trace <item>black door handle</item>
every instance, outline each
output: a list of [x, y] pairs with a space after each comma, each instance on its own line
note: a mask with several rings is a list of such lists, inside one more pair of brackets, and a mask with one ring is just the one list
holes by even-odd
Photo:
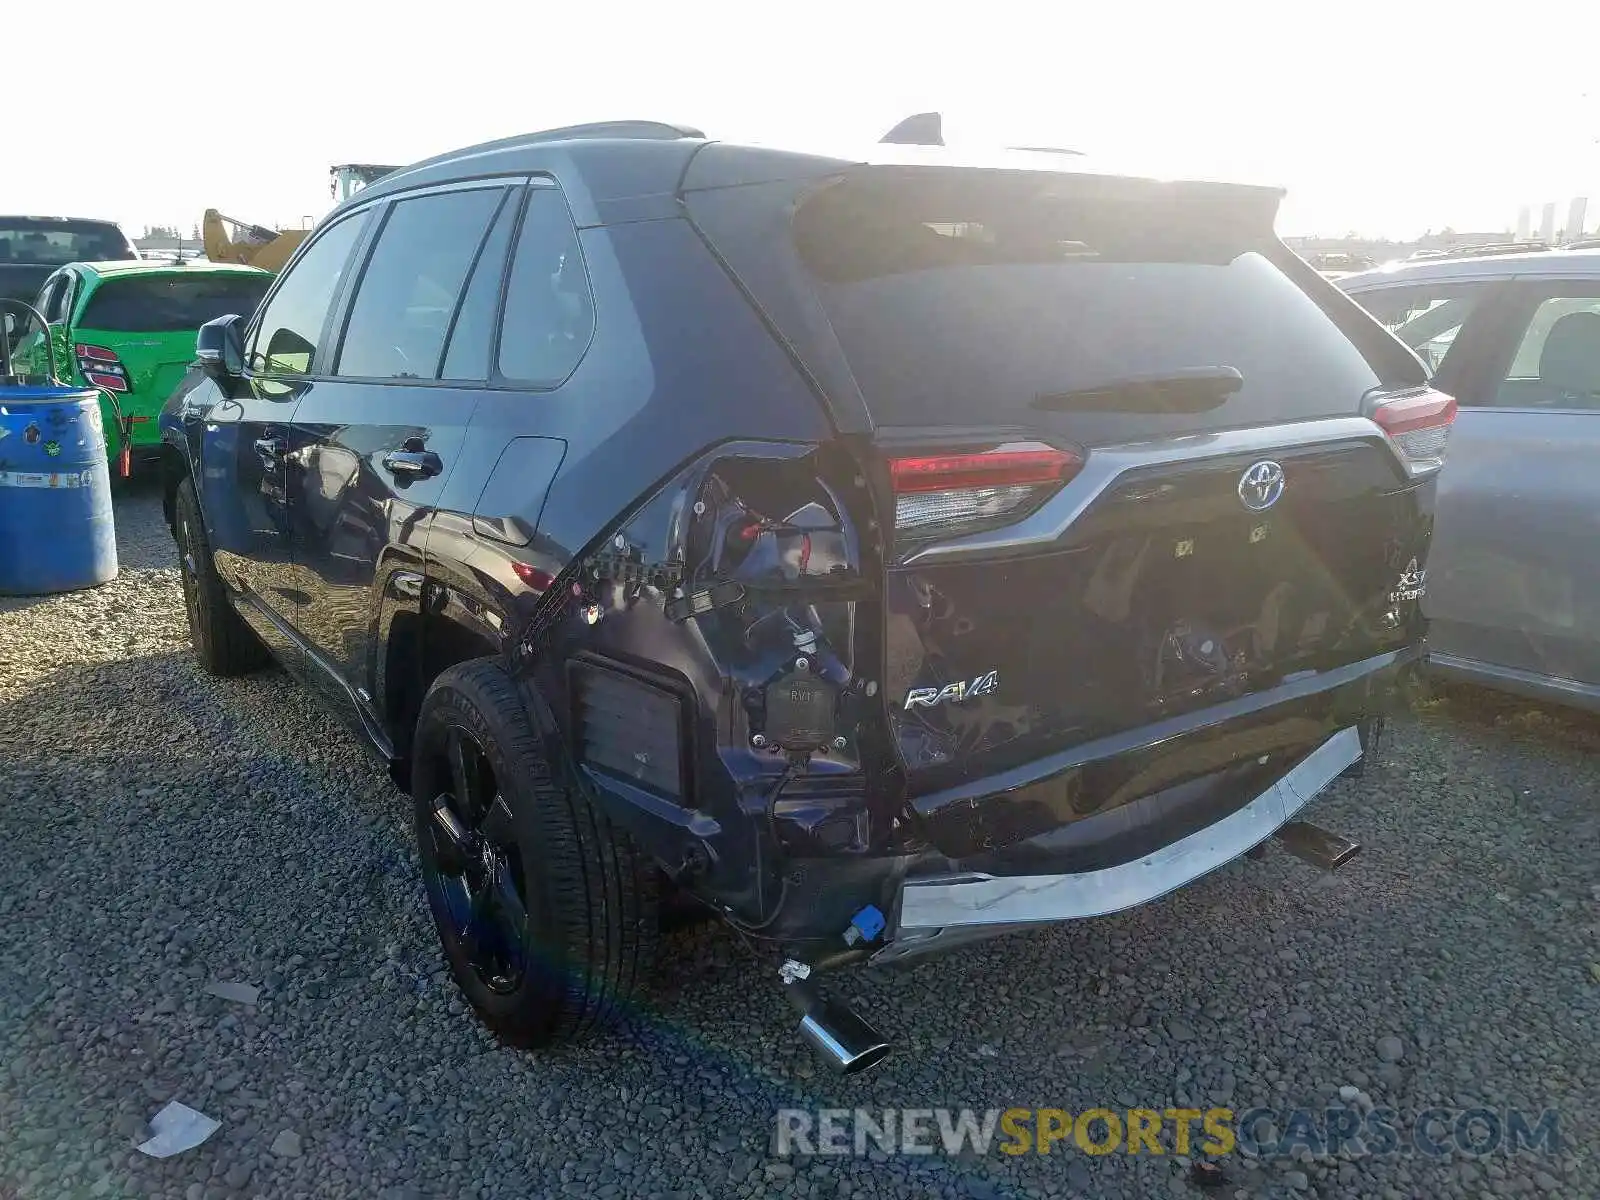
[[434, 477], [442, 472], [443, 464], [437, 453], [426, 450], [402, 450], [388, 452], [382, 460], [382, 465], [392, 474], [398, 478], [409, 479], [421, 479]]

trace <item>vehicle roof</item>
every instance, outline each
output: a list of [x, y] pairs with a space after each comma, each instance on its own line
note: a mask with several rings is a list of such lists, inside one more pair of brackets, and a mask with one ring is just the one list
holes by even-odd
[[67, 264], [90, 276], [105, 277], [135, 274], [161, 274], [180, 275], [197, 273], [208, 274], [228, 273], [258, 275], [271, 274], [260, 268], [243, 264], [190, 260], [181, 265], [168, 260], [127, 259]]
[[1342, 277], [1336, 282], [1344, 290], [1437, 281], [1461, 281], [1510, 278], [1516, 276], [1573, 277], [1600, 276], [1600, 250], [1549, 250], [1545, 251], [1458, 258], [1418, 260], [1387, 265]]
[[969, 151], [962, 148], [883, 143], [816, 149], [719, 142], [689, 128], [656, 122], [613, 122], [519, 135], [456, 150], [396, 170], [353, 195], [334, 210], [335, 214], [401, 191], [464, 179], [554, 171], [583, 190], [568, 197], [580, 225], [598, 222], [598, 213], [613, 202], [648, 196], [672, 196], [681, 191], [829, 175], [858, 166], [935, 167], [1056, 174], [1065, 177], [1094, 176], [1235, 187], [1277, 196], [1281, 188], [1218, 176], [1163, 173], [1144, 166], [1065, 152], [1022, 150]]
[[120, 227], [119, 222], [108, 218], [88, 217], [78, 217], [51, 215], [17, 214], [18, 213], [6, 214], [0, 213], [0, 222], [9, 221], [23, 221], [95, 224]]

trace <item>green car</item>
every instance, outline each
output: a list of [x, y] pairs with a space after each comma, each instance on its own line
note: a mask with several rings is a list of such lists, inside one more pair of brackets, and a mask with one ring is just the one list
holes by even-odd
[[[62, 380], [115, 393], [123, 418], [132, 419], [130, 449], [134, 459], [159, 453], [158, 413], [195, 359], [197, 330], [202, 323], [227, 314], [251, 315], [272, 280], [271, 273], [249, 266], [204, 262], [177, 263], [133, 260], [66, 264], [46, 279], [32, 305], [50, 322], [55, 371]], [[24, 372], [44, 372], [44, 336], [36, 329], [30, 329], [13, 348], [16, 362]], [[111, 403], [103, 401], [102, 412], [108, 432], [118, 429]], [[121, 450], [121, 435], [107, 436], [114, 462]]]

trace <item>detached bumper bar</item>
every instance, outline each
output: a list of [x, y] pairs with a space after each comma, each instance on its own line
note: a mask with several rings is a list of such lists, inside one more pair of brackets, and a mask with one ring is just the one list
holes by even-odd
[[[1230, 861], [1273, 835], [1363, 754], [1358, 729], [1352, 726], [1335, 733], [1257, 798], [1222, 819], [1134, 861], [1102, 869], [1071, 874], [998, 876], [975, 873], [907, 880], [901, 891], [897, 937], [909, 938], [904, 952], [921, 951], [923, 938], [942, 930], [957, 933], [1003, 932], [1003, 928], [1097, 916], [1137, 906], [1170, 892]], [[900, 957], [890, 945], [884, 957]]]

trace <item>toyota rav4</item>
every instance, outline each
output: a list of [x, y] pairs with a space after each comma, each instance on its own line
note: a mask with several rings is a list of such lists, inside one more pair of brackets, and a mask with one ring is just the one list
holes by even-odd
[[1152, 900], [1277, 836], [1304, 857], [1332, 866], [1355, 847], [1296, 818], [1325, 784], [1353, 768], [1423, 652], [1422, 594], [1434, 487], [1455, 410], [1415, 357], [1275, 237], [1276, 189], [1125, 174], [1070, 154], [879, 144], [863, 154], [821, 154], [721, 143], [692, 130], [640, 121], [559, 130], [482, 145], [394, 172], [342, 203], [301, 246], [252, 319], [223, 318], [201, 328], [198, 365], [162, 414], [167, 509], [180, 550], [193, 646], [204, 669], [231, 675], [275, 657], [363, 737], [411, 796], [427, 897], [456, 983], [489, 1026], [528, 1045], [570, 1037], [617, 1015], [647, 976], [667, 898], [697, 900], [769, 952], [807, 1038], [844, 1071], [871, 1066], [887, 1043], [817, 982], [846, 963], [899, 963], [999, 933], [1112, 912]]

